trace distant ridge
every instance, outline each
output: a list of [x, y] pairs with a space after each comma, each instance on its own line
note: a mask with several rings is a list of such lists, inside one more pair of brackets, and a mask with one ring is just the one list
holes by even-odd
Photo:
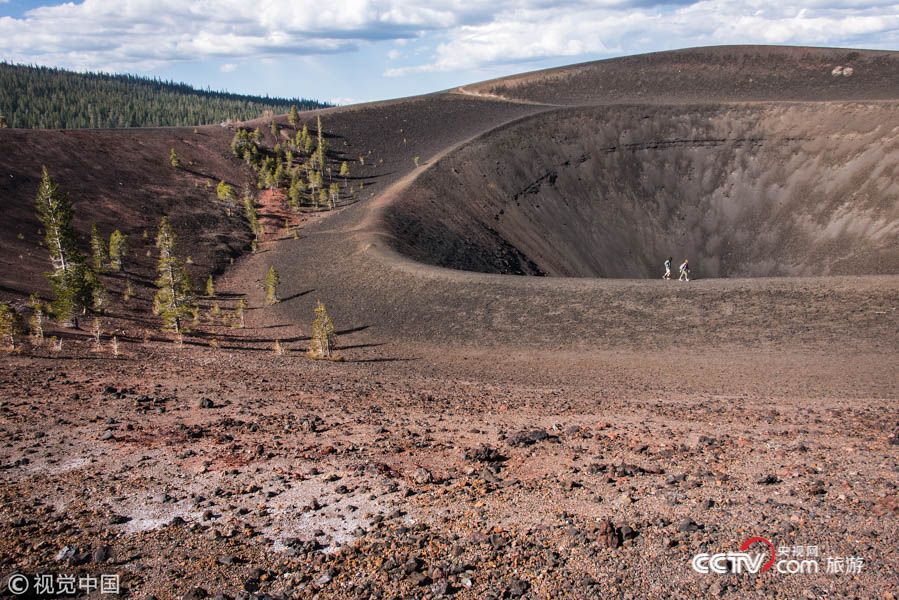
[[61, 69], [0, 62], [0, 114], [5, 117], [8, 127], [62, 129], [187, 126], [213, 124], [228, 120], [246, 120], [256, 118], [269, 111], [275, 114], [286, 113], [293, 104], [302, 110], [330, 107], [329, 103], [302, 98], [286, 98], [246, 95], [198, 89], [186, 84], [137, 76], [100, 73], [78, 73]]

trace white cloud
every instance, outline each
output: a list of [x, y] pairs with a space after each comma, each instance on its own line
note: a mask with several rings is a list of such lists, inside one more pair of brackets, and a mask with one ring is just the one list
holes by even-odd
[[8, 61], [47, 64], [84, 69], [141, 71], [185, 61], [223, 60], [222, 72], [242, 61], [276, 57], [357, 52], [375, 41], [390, 40], [407, 51], [391, 50], [386, 58], [399, 64], [386, 73], [395, 76], [434, 71], [463, 71], [499, 64], [512, 64], [557, 57], [583, 58], [705, 44], [746, 43], [779, 43], [899, 48], [899, 5], [896, 0], [805, 0], [788, 4], [772, 0], [432, 0], [260, 0], [252, 3], [245, 0], [86, 0], [32, 9], [20, 18], [0, 17], [0, 57]]
[[229, 73], [233, 72], [237, 69], [237, 65], [233, 63], [225, 63], [220, 66], [219, 69], [222, 73]]
[[628, 7], [616, 2], [586, 2], [498, 12], [490, 22], [448, 29], [429, 62], [387, 69], [386, 76], [400, 76], [424, 72], [469, 70], [496, 64], [511, 64], [546, 58], [598, 56], [713, 44], [741, 44], [745, 43], [850, 46], [896, 48], [899, 44], [899, 5], [893, 1], [815, 0], [787, 5], [776, 1], [703, 0], [666, 6], [640, 2]]

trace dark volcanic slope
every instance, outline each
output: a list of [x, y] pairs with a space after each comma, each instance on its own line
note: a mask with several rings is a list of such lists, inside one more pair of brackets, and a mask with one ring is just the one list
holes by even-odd
[[[308, 291], [276, 308], [289, 322], [307, 323], [316, 298], [326, 302], [341, 327], [362, 329], [374, 342], [395, 338], [433, 343], [540, 349], [782, 344], [807, 347], [888, 345], [897, 321], [891, 298], [897, 293], [896, 207], [897, 131], [895, 101], [899, 95], [898, 53], [856, 53], [852, 77], [829, 73], [847, 62], [847, 51], [738, 47], [620, 59], [578, 67], [580, 78], [554, 78], [552, 97], [535, 92], [545, 88], [545, 73], [513, 79], [520, 104], [491, 94], [496, 82], [427, 98], [426, 105], [456, 95], [480, 101], [471, 114], [478, 126], [454, 113], [452, 119], [432, 119], [433, 153], [420, 152], [426, 167], [415, 170], [401, 164], [388, 175], [396, 184], [372, 202], [362, 203], [306, 230], [302, 239], [287, 241], [242, 265], [240, 275], [254, 278], [272, 263], [280, 269], [290, 296]], [[621, 105], [622, 94], [605, 94], [605, 70], [628, 71], [630, 91], [658, 85], [654, 61], [667, 64], [681, 56], [697, 68], [669, 74], [670, 85], [691, 92], [695, 105], [661, 91], [642, 98], [640, 106]], [[720, 55], [738, 56], [730, 65], [755, 64], [754, 81], [769, 81], [751, 103], [739, 103], [741, 90], [706, 75], [724, 68]], [[658, 281], [613, 281], [582, 276], [659, 278], [662, 259], [670, 253], [692, 258], [699, 281], [686, 286]], [[718, 276], [842, 274], [891, 274], [872, 278], [709, 279]], [[583, 278], [508, 277], [505, 273], [542, 273]], [[827, 76], [811, 86], [802, 75], [823, 70]], [[643, 73], [622, 66], [637, 60], [648, 65]], [[558, 106], [566, 96], [589, 107]], [[781, 102], [805, 96], [830, 102]], [[394, 133], [379, 146], [390, 148], [398, 136]], [[377, 124], [377, 105], [365, 117]], [[870, 75], [846, 86], [863, 69]], [[412, 127], [417, 113], [409, 113], [405, 127]], [[403, 101], [389, 107], [403, 115]]]
[[[216, 127], [69, 131], [0, 129], [0, 207], [3, 217], [0, 227], [0, 283], [4, 296], [46, 291], [49, 286], [42, 275], [50, 266], [33, 205], [43, 166], [47, 167], [55, 183], [68, 195], [75, 208], [75, 223], [85, 252], [91, 224], [95, 222], [106, 237], [117, 227], [129, 236], [128, 271], [153, 278], [155, 233], [161, 215], [168, 215], [179, 236], [179, 253], [191, 257], [196, 274], [221, 270], [250, 243], [250, 233], [239, 214], [229, 216], [215, 197], [215, 185], [222, 179], [241, 189], [249, 180], [247, 172], [230, 158], [231, 129]], [[178, 170], [170, 167], [169, 149], [175, 148], [183, 167]]]
[[896, 52], [819, 48], [766, 46], [723, 46], [662, 52], [619, 58], [529, 73], [465, 87], [469, 91], [550, 104], [571, 105], [622, 103], [664, 103], [738, 101], [802, 100], [806, 101], [895, 99], [899, 85], [899, 59]]
[[695, 274], [705, 277], [899, 273], [899, 103], [766, 104], [762, 105], [592, 108], [545, 113], [493, 132], [458, 150], [426, 173], [385, 213], [398, 250], [420, 261], [446, 267], [486, 272], [588, 277], [657, 277], [665, 256], [690, 257]]
[[[46, 292], [48, 288], [43, 273], [48, 269], [48, 257], [43, 247], [33, 204], [43, 164], [47, 166], [55, 182], [67, 193], [75, 206], [75, 223], [85, 252], [91, 224], [96, 222], [105, 236], [118, 227], [130, 236], [130, 271], [153, 279], [154, 236], [160, 216], [168, 214], [180, 239], [179, 254], [192, 257], [198, 282], [207, 272], [221, 270], [250, 243], [250, 232], [240, 209], [229, 215], [215, 196], [215, 184], [224, 179], [238, 190], [255, 188], [255, 180], [247, 167], [231, 155], [230, 144], [234, 129], [212, 126], [195, 128], [164, 128], [68, 131], [0, 129], [0, 209], [3, 215], [0, 232], [0, 296], [23, 298], [33, 291]], [[366, 187], [360, 198], [369, 199], [414, 168], [414, 156], [429, 157], [500, 122], [535, 112], [534, 106], [489, 102], [452, 93], [358, 106], [300, 113], [303, 121], [314, 127], [317, 114], [322, 116], [332, 154], [352, 162], [352, 182], [362, 181]], [[268, 118], [248, 123], [261, 128], [270, 147], [277, 142], [268, 131]], [[174, 146], [183, 166], [173, 170], [167, 156]], [[337, 214], [329, 222], [340, 223], [344, 218]]]

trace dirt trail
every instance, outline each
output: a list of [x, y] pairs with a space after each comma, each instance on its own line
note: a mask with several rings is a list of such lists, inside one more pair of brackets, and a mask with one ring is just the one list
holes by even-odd
[[502, 102], [543, 106], [559, 106], [540, 102], [515, 98], [489, 92], [469, 89], [465, 86], [461, 86], [450, 91], [450, 93], [460, 94], [466, 96], [474, 97]]

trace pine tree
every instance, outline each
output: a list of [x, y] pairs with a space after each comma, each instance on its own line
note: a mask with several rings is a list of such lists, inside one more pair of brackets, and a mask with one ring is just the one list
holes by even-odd
[[234, 327], [241, 328], [245, 328], [245, 311], [247, 307], [246, 301], [241, 297], [237, 302], [234, 313], [235, 323]]
[[337, 183], [332, 183], [329, 187], [329, 207], [333, 210], [336, 206], [337, 202], [339, 199], [339, 187]]
[[55, 317], [66, 326], [77, 326], [77, 312], [85, 312], [92, 303], [95, 279], [76, 245], [75, 233], [71, 223], [73, 215], [73, 210], [70, 202], [51, 180], [46, 167], [44, 167], [36, 201], [36, 211], [45, 231], [45, 244], [50, 254], [52, 270], [47, 276], [52, 288], [54, 297], [52, 307]]
[[172, 147], [170, 150], [169, 159], [170, 163], [173, 168], [178, 168], [180, 165], [180, 161], [174, 148]]
[[304, 124], [303, 133], [303, 141], [302, 150], [307, 156], [311, 156], [314, 146], [314, 142], [312, 137], [308, 130], [307, 126]]
[[102, 332], [101, 323], [99, 319], [94, 317], [92, 327], [92, 335], [94, 339], [94, 351], [101, 351], [101, 338]]
[[36, 294], [30, 294], [28, 305], [31, 309], [32, 313], [29, 323], [30, 334], [33, 341], [36, 345], [41, 345], [44, 340], [44, 304]]
[[216, 192], [217, 196], [220, 201], [229, 202], [233, 199], [234, 191], [232, 187], [224, 181], [220, 181], [216, 188]]
[[93, 271], [100, 273], [105, 271], [108, 259], [107, 248], [103, 238], [100, 235], [97, 225], [93, 224], [91, 229], [90, 242]]
[[299, 177], [294, 177], [291, 182], [288, 192], [288, 205], [294, 210], [299, 210], [304, 190], [305, 192], [305, 187], [302, 181]]
[[154, 312], [162, 318], [164, 327], [180, 334], [184, 328], [184, 324], [188, 317], [194, 313], [195, 307], [191, 283], [187, 272], [182, 263], [174, 254], [176, 239], [174, 232], [167, 218], [163, 217], [160, 222], [156, 243], [159, 253], [158, 269], [159, 277], [156, 282], [158, 289], [154, 298]]
[[205, 289], [205, 295], [208, 297], [215, 297], [215, 290], [214, 283], [212, 275], [209, 275], [206, 282]]
[[105, 309], [107, 302], [107, 296], [105, 288], [94, 270], [88, 269], [85, 274], [86, 279], [88, 283], [90, 291], [90, 305], [94, 311], [101, 312]]
[[214, 323], [220, 319], [222, 315], [221, 308], [218, 302], [214, 302], [210, 309], [209, 314], [210, 321]]
[[42, 178], [39, 188], [36, 203], [38, 217], [44, 227], [45, 233], [45, 242], [50, 254], [53, 269], [65, 271], [69, 268], [69, 263], [73, 260], [77, 260], [78, 251], [76, 247], [75, 236], [71, 223], [73, 212], [71, 204], [66, 196], [59, 192], [58, 188], [51, 180], [45, 166], [42, 171]]
[[95, 301], [93, 285], [97, 282], [90, 268], [82, 261], [70, 261], [66, 271], [58, 271], [48, 274], [54, 299], [51, 305], [55, 317], [64, 327], [78, 327], [78, 314], [86, 314], [89, 307], [93, 306]]
[[323, 170], [326, 166], [326, 162], [327, 143], [324, 137], [321, 119], [319, 115], [317, 118], [317, 142], [316, 151], [318, 167]]
[[336, 345], [335, 327], [332, 320], [328, 314], [325, 305], [319, 300], [314, 310], [315, 316], [312, 326], [312, 333], [310, 345], [308, 352], [310, 357], [318, 359], [340, 359], [335, 353]]
[[7, 120], [6, 117], [2, 114], [0, 114], [0, 129], [9, 127], [8, 126]]
[[317, 196], [317, 193], [323, 185], [323, 177], [320, 171], [312, 171], [309, 177], [309, 182], [310, 192], [313, 202]]
[[273, 120], [270, 125], [271, 135], [277, 139], [279, 131], [278, 125], [276, 121]]
[[251, 232], [254, 237], [253, 244], [254, 252], [258, 245], [260, 234], [260, 225], [254, 201], [248, 194], [243, 200], [244, 204], [245, 213]]
[[134, 293], [132, 284], [130, 279], [126, 279], [125, 289], [122, 294], [122, 301], [128, 302]]
[[17, 319], [14, 311], [6, 302], [0, 302], [0, 348], [9, 351], [16, 351]]
[[299, 112], [296, 105], [291, 105], [288, 115], [288, 121], [292, 128], [296, 129], [299, 121]]
[[349, 164], [345, 161], [343, 161], [340, 167], [339, 176], [344, 179], [344, 189], [347, 185], [347, 180], [350, 174]]
[[274, 266], [270, 266], [265, 279], [264, 284], [265, 292], [266, 296], [265, 301], [266, 305], [272, 305], [279, 302], [277, 294], [277, 288], [280, 283], [280, 278], [278, 273]]
[[284, 178], [283, 165], [279, 162], [272, 173], [270, 189], [279, 188]]
[[123, 271], [123, 260], [127, 253], [127, 236], [123, 234], [117, 229], [110, 234], [108, 256], [109, 254], [109, 266], [114, 271]]

